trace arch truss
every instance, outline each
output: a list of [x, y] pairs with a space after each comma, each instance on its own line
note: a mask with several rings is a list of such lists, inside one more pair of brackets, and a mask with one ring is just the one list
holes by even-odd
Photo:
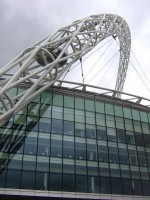
[[[68, 70], [71, 65], [91, 50], [100, 42], [106, 38], [110, 36], [114, 37], [114, 38], [118, 37], [120, 44], [120, 58], [117, 79], [116, 83], [115, 90], [122, 91], [126, 76], [128, 66], [130, 51], [131, 42], [130, 31], [128, 26], [124, 19], [119, 16], [112, 14], [101, 14], [99, 15], [93, 15], [83, 19], [74, 22], [70, 25], [60, 29], [55, 33], [45, 38], [39, 42], [27, 49], [21, 53], [14, 59], [0, 70], [0, 126], [4, 123], [28, 103], [36, 96], [48, 88], [52, 85]], [[9, 96], [9, 92], [12, 88], [20, 86], [22, 84], [26, 84], [30, 83], [31, 86], [22, 92], [12, 97]], [[9, 72], [13, 72], [13, 75], [6, 79], [5, 74], [11, 73]], [[120, 97], [120, 93], [116, 93], [116, 97]]]

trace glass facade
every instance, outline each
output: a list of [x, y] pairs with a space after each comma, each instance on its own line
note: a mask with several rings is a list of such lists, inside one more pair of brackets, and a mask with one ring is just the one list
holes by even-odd
[[[44, 92], [0, 128], [0, 188], [6, 188], [25, 189], [75, 192], [90, 193], [113, 194], [150, 196], [150, 113], [117, 105], [111, 103], [107, 103], [80, 97], [73, 95], [67, 95], [54, 92]], [[11, 90], [11, 95], [15, 92], [19, 92], [23, 89], [18, 89]]]

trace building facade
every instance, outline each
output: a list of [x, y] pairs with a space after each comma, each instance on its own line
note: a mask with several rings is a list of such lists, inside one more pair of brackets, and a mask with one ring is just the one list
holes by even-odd
[[[15, 194], [15, 199], [24, 199], [22, 198], [32, 199], [40, 197], [43, 199], [48, 197], [60, 199], [60, 198], [81, 199], [127, 199], [150, 199], [150, 109], [144, 106], [108, 96], [90, 92], [80, 91], [65, 88], [53, 87], [51, 90], [44, 92], [0, 128], [0, 194], [2, 199], [12, 199]], [[19, 87], [10, 91], [11, 96], [22, 91], [24, 88]]]

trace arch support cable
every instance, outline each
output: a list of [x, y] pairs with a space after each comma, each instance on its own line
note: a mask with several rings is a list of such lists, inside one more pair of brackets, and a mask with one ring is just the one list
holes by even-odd
[[[68, 70], [70, 66], [91, 50], [100, 42], [109, 36], [118, 37], [120, 44], [120, 59], [118, 73], [115, 90], [122, 91], [126, 76], [128, 66], [130, 51], [131, 42], [130, 31], [128, 26], [124, 19], [117, 15], [111, 14], [102, 14], [98, 15], [93, 15], [77, 21], [73, 22], [72, 24], [62, 28], [52, 35], [49, 36], [27, 49], [21, 53], [15, 58], [0, 70], [0, 126], [8, 120], [28, 103], [36, 96], [47, 89], [52, 85]], [[17, 94], [12, 97], [9, 96], [9, 90], [15, 87], [17, 87], [25, 83], [29, 83], [31, 86], [21, 93]], [[5, 74], [10, 72], [15, 71], [11, 78], [6, 79]], [[116, 97], [120, 97], [120, 93], [116, 93]]]

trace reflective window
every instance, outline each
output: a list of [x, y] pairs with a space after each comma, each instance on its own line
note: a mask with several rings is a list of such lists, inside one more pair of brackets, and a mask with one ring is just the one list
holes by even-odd
[[97, 149], [96, 140], [87, 139], [87, 159], [90, 160], [97, 160]]
[[16, 189], [20, 188], [21, 173], [21, 171], [12, 170], [8, 170], [7, 175], [7, 180], [6, 187], [9, 188], [16, 188]]
[[51, 120], [47, 118], [41, 118], [39, 121], [39, 131], [42, 132], [46, 132], [50, 133], [51, 129]]
[[111, 187], [110, 178], [108, 177], [101, 177], [100, 180], [100, 189], [101, 193], [108, 194], [112, 193], [111, 192]]
[[84, 99], [76, 98], [75, 99], [75, 108], [78, 109], [84, 110]]
[[97, 113], [96, 114], [96, 124], [98, 125], [105, 126], [105, 115]]
[[123, 111], [122, 107], [114, 105], [115, 116], [123, 117]]
[[142, 123], [143, 122], [148, 122], [147, 114], [144, 112], [140, 111], [140, 115]]
[[108, 162], [108, 152], [107, 143], [104, 141], [98, 141], [98, 155], [99, 161], [104, 162]]
[[85, 137], [85, 124], [79, 123], [76, 122], [75, 125], [75, 136], [78, 136]]
[[75, 155], [76, 159], [77, 159], [81, 160], [86, 159], [86, 143], [85, 139], [79, 138], [75, 138]]
[[58, 135], [52, 135], [51, 138], [51, 149], [50, 153], [51, 151], [51, 156], [60, 157], [62, 157], [62, 137]]
[[81, 175], [76, 175], [76, 192], [87, 192], [87, 176]]
[[75, 120], [76, 122], [80, 122], [85, 123], [85, 116], [84, 111], [80, 110], [75, 110]]
[[64, 120], [73, 121], [74, 121], [74, 110], [69, 108], [64, 108]]
[[52, 94], [49, 92], [42, 92], [41, 97], [41, 103], [44, 104], [52, 104]]
[[122, 194], [122, 189], [121, 178], [113, 178], [115, 177], [111, 178], [111, 179], [112, 193], [115, 194]]
[[64, 134], [67, 135], [74, 135], [74, 122], [70, 121], [64, 121]]
[[74, 108], [74, 98], [70, 96], [64, 96], [64, 107], [67, 107]]
[[51, 173], [50, 176], [49, 186], [49, 190], [56, 191], [62, 191], [62, 174], [58, 173]]
[[91, 124], [95, 124], [95, 113], [93, 112], [87, 112], [86, 110], [86, 123]]
[[99, 193], [100, 192], [99, 181], [99, 177], [97, 176], [88, 176], [88, 192], [91, 193]]
[[85, 109], [88, 111], [95, 111], [94, 102], [95, 101], [85, 99]]
[[131, 109], [123, 107], [123, 109], [124, 117], [127, 118], [132, 119]]
[[126, 131], [126, 135], [127, 143], [130, 144], [135, 144], [135, 141], [134, 132], [128, 131]]
[[137, 154], [136, 147], [131, 145], [128, 145], [129, 161], [131, 165], [138, 165], [138, 159]]
[[53, 105], [59, 106], [63, 106], [63, 96], [58, 94], [53, 93]]
[[54, 133], [62, 134], [62, 120], [60, 120], [52, 119], [52, 128], [51, 132]]
[[134, 120], [136, 120], [140, 121], [140, 115], [139, 111], [135, 110], [132, 109], [132, 116]]
[[106, 115], [106, 123], [107, 127], [111, 127], [115, 128], [115, 120], [113, 116]]
[[128, 195], [132, 195], [133, 194], [132, 187], [132, 180], [128, 179], [122, 179], [122, 184], [123, 194]]
[[52, 118], [57, 119], [62, 119], [63, 117], [63, 111], [62, 107], [54, 106], [52, 108]]
[[104, 113], [104, 103], [100, 102], [95, 102], [96, 112], [100, 113]]
[[38, 190], [48, 190], [48, 180], [49, 176], [48, 178], [48, 173], [38, 172], [36, 172], [36, 176], [35, 189]]
[[63, 139], [64, 139], [63, 142], [63, 157], [66, 158], [74, 158], [74, 142], [72, 137], [64, 136]]
[[109, 161], [112, 163], [119, 163], [119, 159], [118, 152], [117, 144], [112, 142], [108, 142], [109, 150]]
[[22, 171], [22, 175], [21, 186], [22, 189], [32, 189], [33, 191], [34, 188], [35, 178], [35, 174], [32, 170], [32, 172], [28, 171]]
[[116, 129], [111, 128], [107, 128], [107, 137], [109, 141], [116, 141], [117, 140], [116, 137]]
[[137, 134], [136, 132], [135, 137], [135, 144], [138, 146], [144, 146], [144, 144], [143, 135], [141, 134]]
[[63, 191], [67, 191], [74, 192], [75, 190], [75, 175], [71, 174], [63, 174]]
[[106, 127], [101, 126], [97, 126], [97, 131], [96, 129], [97, 133], [97, 138], [102, 140], [106, 140], [107, 138], [107, 136]]
[[95, 125], [86, 124], [86, 136], [90, 138], [95, 138], [96, 136], [96, 132]]
[[105, 104], [105, 108], [106, 114], [110, 115], [114, 115], [114, 109], [112, 104]]
[[126, 135], [125, 130], [121, 129], [116, 129], [117, 133], [117, 138], [118, 142], [121, 142], [126, 143]]

